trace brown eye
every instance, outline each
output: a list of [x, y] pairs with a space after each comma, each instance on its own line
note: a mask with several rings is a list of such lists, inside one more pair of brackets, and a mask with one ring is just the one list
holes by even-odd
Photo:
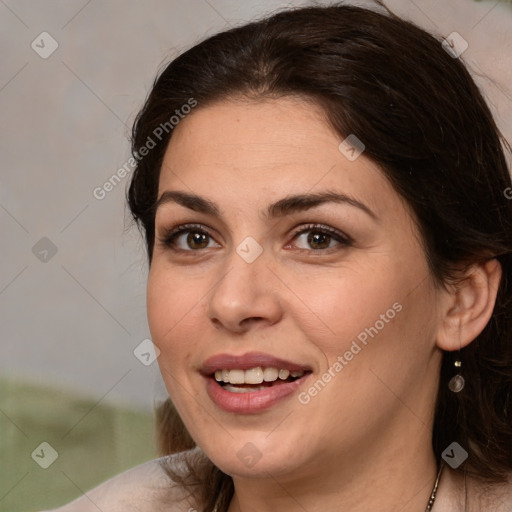
[[213, 241], [211, 235], [205, 230], [193, 225], [189, 226], [179, 226], [173, 229], [163, 237], [160, 241], [164, 246], [176, 251], [184, 251], [193, 252], [202, 249], [208, 248], [210, 241]]
[[[304, 250], [323, 251], [327, 249], [330, 249], [336, 246], [351, 246], [352, 241], [349, 237], [339, 232], [323, 226], [312, 225], [307, 227], [307, 229], [303, 229], [295, 233], [294, 239], [302, 240], [309, 247], [299, 247], [299, 249]], [[333, 245], [331, 245], [332, 241], [337, 242]]]
[[207, 247], [208, 243], [208, 234], [198, 232], [190, 231], [186, 239], [186, 244], [188, 244], [188, 247], [195, 249], [199, 249]]
[[329, 247], [330, 242], [333, 238], [331, 236], [325, 233], [321, 232], [317, 232], [311, 231], [307, 238], [308, 245], [309, 243], [313, 249], [324, 249]]

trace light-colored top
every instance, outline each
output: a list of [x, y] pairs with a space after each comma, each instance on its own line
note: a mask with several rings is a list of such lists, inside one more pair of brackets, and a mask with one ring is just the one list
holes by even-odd
[[161, 466], [160, 462], [170, 457], [162, 457], [134, 467], [108, 480], [69, 503], [56, 509], [41, 512], [173, 512], [188, 512], [191, 508], [194, 509], [194, 503], [181, 487], [173, 483]]
[[[59, 508], [44, 512], [197, 512], [200, 508], [186, 491], [171, 480], [162, 467], [160, 462], [169, 462], [174, 469], [180, 467], [183, 459], [179, 456], [189, 452], [182, 453], [153, 460], [135, 467], [110, 479], [73, 501]], [[438, 496], [432, 512], [512, 512], [512, 472], [508, 483], [484, 487], [467, 478], [468, 498], [467, 509], [464, 503], [465, 487], [463, 474], [445, 467], [438, 491]]]

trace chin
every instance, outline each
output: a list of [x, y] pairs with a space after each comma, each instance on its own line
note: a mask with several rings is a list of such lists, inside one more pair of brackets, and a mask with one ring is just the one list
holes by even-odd
[[204, 444], [198, 438], [198, 444], [214, 464], [226, 474], [243, 478], [268, 478], [269, 474], [275, 477], [296, 471], [298, 467], [306, 463], [302, 446], [300, 454], [297, 449], [298, 442], [288, 435], [282, 436], [273, 435], [269, 436], [268, 432], [245, 431], [239, 434], [233, 434], [233, 437], [227, 435], [223, 437], [224, 442], [212, 443], [212, 437], [207, 437]]

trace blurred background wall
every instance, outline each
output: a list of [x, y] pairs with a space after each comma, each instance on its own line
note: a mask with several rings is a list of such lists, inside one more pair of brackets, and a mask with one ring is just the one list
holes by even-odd
[[[284, 7], [329, 2], [222, 0], [76, 0], [60, 1], [0, 0], [0, 149], [0, 220], [1, 240], [0, 301], [0, 510], [13, 512], [43, 509], [62, 504], [116, 473], [156, 456], [152, 419], [153, 402], [166, 397], [156, 364], [147, 354], [149, 334], [145, 309], [145, 283], [147, 271], [143, 242], [125, 210], [124, 197], [130, 174], [109, 191], [97, 191], [130, 158], [127, 134], [161, 64], [208, 35]], [[456, 31], [468, 44], [461, 57], [469, 66], [486, 95], [504, 135], [512, 140], [512, 4], [504, 0], [387, 0], [388, 7], [445, 38]]]

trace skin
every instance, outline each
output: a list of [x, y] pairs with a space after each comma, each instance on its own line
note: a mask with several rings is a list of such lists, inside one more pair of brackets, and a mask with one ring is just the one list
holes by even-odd
[[[438, 470], [431, 447], [431, 431], [442, 350], [456, 350], [473, 341], [491, 316], [501, 269], [496, 261], [470, 269], [467, 280], [459, 287], [438, 287], [429, 271], [417, 228], [409, 208], [387, 181], [378, 167], [363, 155], [352, 162], [337, 148], [343, 139], [330, 128], [318, 107], [300, 98], [288, 98], [264, 101], [226, 101], [196, 109], [175, 128], [162, 164], [158, 193], [174, 190], [197, 194], [216, 203], [223, 214], [221, 218], [197, 212], [175, 203], [161, 204], [155, 217], [156, 239], [147, 288], [148, 320], [153, 341], [161, 351], [158, 361], [168, 392], [194, 440], [220, 469], [233, 477], [236, 492], [228, 511], [398, 511], [424, 511]], [[220, 353], [242, 354], [255, 350], [310, 366], [313, 372], [299, 391], [308, 390], [349, 348], [359, 333], [374, 325], [396, 302], [402, 307], [329, 383], [306, 404], [300, 403], [296, 393], [267, 410], [256, 414], [231, 414], [217, 407], [208, 397], [203, 377], [197, 372], [207, 358]], [[335, 189], [358, 200], [374, 212], [376, 218], [349, 204], [329, 203], [272, 220], [262, 215], [267, 205], [291, 194], [312, 193]], [[167, 230], [183, 223], [198, 223], [211, 235], [199, 248], [182, 233], [175, 251], [161, 242]], [[319, 239], [327, 249], [308, 244], [307, 234], [319, 233], [316, 228], [294, 237], [308, 223], [318, 223], [349, 235], [354, 241], [348, 246], [329, 238]], [[258, 242], [264, 252], [253, 262], [248, 264], [235, 250], [248, 235]], [[236, 454], [250, 441], [262, 457], [250, 468]], [[442, 507], [451, 491], [444, 485], [436, 506]]]

